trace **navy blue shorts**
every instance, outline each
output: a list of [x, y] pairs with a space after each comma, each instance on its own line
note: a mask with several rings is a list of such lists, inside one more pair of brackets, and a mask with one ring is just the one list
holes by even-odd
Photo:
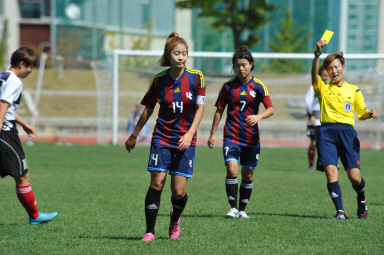
[[340, 124], [336, 123], [334, 124], [324, 124], [320, 127], [319, 132], [317, 138], [317, 147], [318, 153], [317, 170], [324, 171], [324, 166], [331, 165], [338, 166], [338, 158], [340, 157], [342, 163], [345, 169], [354, 168], [360, 168], [360, 143], [357, 137], [357, 134], [352, 125], [344, 124]]
[[148, 163], [148, 171], [155, 171], [168, 172], [173, 175], [177, 175], [184, 176], [188, 178], [191, 178], [193, 174], [195, 157], [195, 146], [191, 146], [185, 150], [180, 150], [176, 148], [172, 148], [156, 143], [152, 143], [150, 149], [150, 155]]
[[240, 158], [240, 165], [245, 168], [252, 169], [256, 168], [258, 161], [260, 153], [260, 144], [255, 145], [257, 146], [251, 147], [247, 147], [234, 144], [229, 140], [224, 140], [223, 147], [223, 153], [225, 161], [226, 162], [232, 161], [236, 161], [237, 163], [239, 156]]

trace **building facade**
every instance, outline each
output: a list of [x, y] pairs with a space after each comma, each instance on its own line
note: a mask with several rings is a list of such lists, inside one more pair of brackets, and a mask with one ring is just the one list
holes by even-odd
[[54, 55], [61, 55], [69, 58], [84, 59], [100, 59], [107, 53], [114, 49], [131, 49], [136, 48], [156, 50], [161, 50], [164, 45], [164, 41], [171, 32], [176, 31], [188, 41], [192, 43], [191, 22], [191, 10], [176, 10], [175, 5], [175, 0], [90, 0], [0, 0], [3, 7], [0, 11], [1, 20], [8, 19], [11, 33], [8, 39], [8, 47], [11, 52], [22, 44], [40, 51], [49, 51]]

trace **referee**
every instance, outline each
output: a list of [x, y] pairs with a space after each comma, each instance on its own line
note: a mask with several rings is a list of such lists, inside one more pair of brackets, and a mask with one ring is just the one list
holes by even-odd
[[316, 43], [315, 59], [314, 57], [311, 73], [313, 88], [320, 101], [321, 113], [321, 126], [317, 138], [318, 159], [317, 164], [317, 169], [326, 173], [328, 191], [336, 208], [336, 215], [330, 220], [339, 220], [348, 219], [348, 215], [344, 210], [342, 200], [342, 195], [338, 180], [338, 170], [337, 165], [339, 156], [346, 171], [353, 188], [357, 193], [357, 217], [364, 220], [367, 216], [367, 208], [364, 190], [365, 182], [360, 173], [360, 144], [356, 132], [353, 128], [355, 124], [354, 117], [354, 111], [360, 120], [364, 120], [372, 118], [377, 118], [378, 114], [376, 110], [369, 110], [365, 105], [363, 96], [358, 86], [349, 83], [343, 79], [343, 74], [345, 66], [345, 62], [342, 51], [340, 52], [328, 55], [324, 61], [323, 65], [327, 71], [331, 81], [326, 84], [318, 77], [319, 59], [323, 47], [327, 44], [327, 40], [321, 40]]

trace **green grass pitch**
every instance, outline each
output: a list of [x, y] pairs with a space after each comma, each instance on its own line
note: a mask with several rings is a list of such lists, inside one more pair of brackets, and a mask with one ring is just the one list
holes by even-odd
[[334, 222], [328, 219], [335, 211], [326, 189], [326, 180], [324, 174], [319, 172], [309, 173], [307, 169], [306, 149], [302, 148], [262, 148], [259, 164], [255, 172], [253, 193], [247, 211], [251, 219], [227, 219], [223, 217], [229, 208], [225, 193], [225, 169], [220, 147], [213, 150], [203, 146], [197, 148], [194, 177], [188, 182], [189, 201], [181, 219], [181, 235], [179, 240], [168, 240], [169, 213], [171, 209], [169, 179], [163, 192], [156, 228], [156, 241], [149, 243], [140, 243], [145, 231], [144, 199], [149, 183], [149, 175], [146, 168], [150, 147], [138, 146], [129, 155], [122, 146], [60, 146], [52, 144], [36, 144], [30, 147], [24, 146], [27, 155], [31, 176], [31, 182], [40, 210], [46, 212], [57, 210], [60, 214], [53, 222], [36, 226], [28, 225], [27, 215], [17, 200], [13, 179], [9, 177], [1, 180], [0, 189], [1, 198], [0, 217], [0, 254], [384, 254], [384, 196], [383, 151], [361, 150], [362, 174], [366, 180], [366, 190], [369, 212], [367, 220], [358, 220], [356, 214], [356, 196], [343, 169], [339, 172], [345, 210], [350, 214], [350, 220]]

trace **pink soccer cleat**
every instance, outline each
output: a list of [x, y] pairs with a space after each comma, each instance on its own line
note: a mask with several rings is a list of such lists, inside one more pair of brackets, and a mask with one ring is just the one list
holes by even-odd
[[[180, 219], [175, 223], [172, 222], [172, 218], [170, 217], [169, 236], [170, 239], [178, 239], [180, 234]], [[172, 210], [170, 214], [170, 215], [171, 217], [172, 216], [173, 210]]]
[[155, 235], [151, 233], [146, 233], [142, 239], [141, 240], [141, 241], [146, 242], [153, 241], [155, 239]]

